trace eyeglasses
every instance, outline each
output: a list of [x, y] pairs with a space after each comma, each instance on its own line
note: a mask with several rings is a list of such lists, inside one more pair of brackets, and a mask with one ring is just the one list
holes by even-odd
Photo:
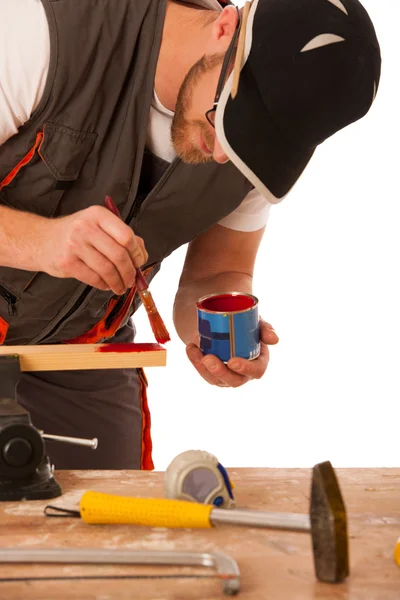
[[241, 65], [244, 51], [244, 46], [245, 30], [248, 16], [252, 1], [247, 1], [243, 9], [243, 16], [241, 17], [238, 7], [236, 7], [238, 15], [238, 20], [236, 28], [224, 58], [212, 108], [208, 110], [205, 114], [207, 120], [212, 127], [215, 128], [215, 119], [216, 111], [221, 94], [227, 78], [228, 71], [235, 48], [238, 37], [240, 32], [238, 47], [235, 60], [234, 71], [234, 80], [231, 93], [234, 98], [237, 91]]
[[227, 77], [228, 71], [231, 61], [240, 29], [240, 22], [241, 22], [239, 9], [236, 7], [238, 15], [238, 20], [236, 28], [231, 41], [225, 55], [222, 66], [220, 75], [217, 86], [216, 93], [214, 98], [213, 107], [205, 113], [207, 120], [212, 127], [215, 128], [215, 116], [217, 107], [219, 100], [221, 94]]

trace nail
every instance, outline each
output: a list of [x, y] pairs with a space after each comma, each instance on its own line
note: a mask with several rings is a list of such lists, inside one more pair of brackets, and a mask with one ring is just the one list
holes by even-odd
[[201, 361], [203, 357], [203, 353], [196, 348], [194, 347], [190, 349], [189, 350], [189, 356], [191, 361], [195, 364], [199, 364]]
[[274, 329], [272, 325], [269, 323], [265, 321], [263, 321], [265, 324], [268, 330], [273, 334], [276, 339], [275, 342], [278, 342], [279, 340], [279, 338]]
[[243, 367], [240, 362], [236, 361], [234, 361], [229, 365], [231, 369], [236, 371], [240, 371], [244, 368]]
[[207, 368], [207, 369], [211, 371], [215, 371], [216, 370], [218, 366], [216, 362], [212, 360], [207, 360], [209, 361], [205, 361], [204, 364]]

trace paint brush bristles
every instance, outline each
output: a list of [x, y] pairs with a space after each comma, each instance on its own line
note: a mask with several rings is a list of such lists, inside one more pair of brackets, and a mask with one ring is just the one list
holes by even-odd
[[[146, 280], [141, 272], [140, 268], [136, 268], [136, 286], [144, 307], [147, 313], [152, 330], [156, 339], [159, 344], [163, 344], [171, 340], [168, 332], [160, 315], [159, 314], [153, 299]], [[121, 216], [116, 205], [110, 196], [106, 196], [105, 203], [106, 207], [110, 210], [117, 216], [121, 218]]]
[[158, 343], [163, 344], [170, 340], [170, 336], [156, 307], [147, 283], [140, 269], [137, 269], [136, 283], [137, 289], [149, 318], [149, 321], [156, 339]]

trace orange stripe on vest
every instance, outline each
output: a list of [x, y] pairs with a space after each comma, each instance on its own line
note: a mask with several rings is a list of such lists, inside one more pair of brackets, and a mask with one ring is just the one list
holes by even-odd
[[36, 150], [40, 151], [40, 148], [43, 142], [44, 138], [44, 132], [42, 131], [37, 134], [34, 146], [31, 149], [26, 155], [12, 170], [3, 180], [0, 184], [0, 191], [5, 187], [9, 185], [13, 180], [22, 168], [26, 166], [31, 161], [35, 154]]
[[6, 338], [9, 326], [7, 322], [0, 316], [0, 345], [4, 343]]
[[127, 314], [131, 305], [136, 291], [136, 287], [133, 287], [130, 291], [121, 308], [111, 324], [107, 328], [106, 323], [108, 317], [114, 308], [118, 301], [118, 298], [112, 298], [109, 304], [105, 315], [102, 320], [95, 325], [90, 331], [75, 338], [69, 340], [63, 343], [77, 344], [90, 343], [96, 343], [100, 340], [106, 338], [111, 338], [116, 333]]
[[142, 368], [138, 368], [140, 387], [142, 422], [142, 449], [141, 470], [154, 470], [154, 466], [152, 458], [152, 449], [151, 426], [151, 419], [147, 396], [147, 379]]
[[[95, 325], [91, 330], [75, 338], [65, 341], [64, 343], [76, 344], [85, 343], [96, 343], [102, 339], [113, 337], [121, 325], [128, 313], [134, 298], [136, 291], [136, 286], [133, 286], [120, 309], [110, 325], [107, 328], [106, 323], [108, 318], [118, 301], [118, 298], [112, 298], [107, 308], [105, 315], [102, 320]], [[144, 272], [145, 278], [151, 270], [151, 267]]]

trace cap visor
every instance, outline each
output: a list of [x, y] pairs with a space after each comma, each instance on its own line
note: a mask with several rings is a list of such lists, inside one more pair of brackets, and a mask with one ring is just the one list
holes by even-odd
[[233, 80], [232, 73], [225, 85], [217, 106], [215, 126], [217, 138], [222, 148], [232, 162], [247, 178], [263, 196], [273, 203], [277, 203], [289, 192], [300, 176], [314, 153], [315, 148], [298, 148], [276, 128], [261, 97], [247, 60], [251, 52], [253, 20], [259, 0], [254, 0], [247, 22], [244, 56], [244, 65], [241, 70], [237, 95], [233, 100], [230, 94]]

